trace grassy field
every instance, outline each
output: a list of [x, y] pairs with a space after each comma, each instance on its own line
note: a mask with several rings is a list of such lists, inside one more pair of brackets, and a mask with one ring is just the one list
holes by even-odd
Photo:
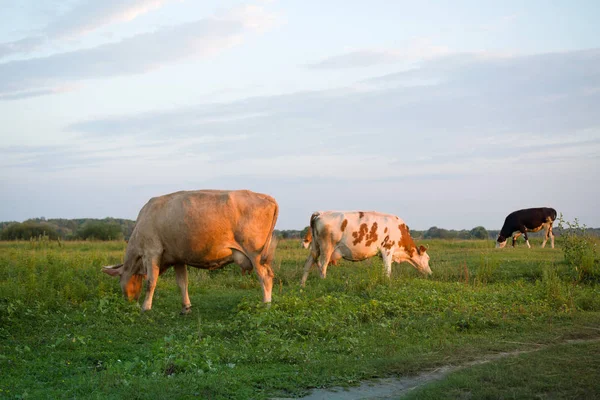
[[424, 279], [408, 264], [394, 265], [392, 280], [384, 278], [380, 258], [360, 263], [343, 262], [329, 268], [326, 281], [313, 270], [304, 289], [298, 287], [307, 250], [300, 248], [299, 241], [280, 241], [274, 265], [273, 305], [266, 309], [261, 303], [262, 293], [256, 276], [243, 276], [235, 264], [213, 272], [190, 269], [190, 296], [193, 306], [191, 315], [179, 316], [180, 297], [172, 269], [160, 277], [151, 312], [142, 314], [138, 304], [124, 302], [117, 280], [99, 272], [102, 266], [123, 261], [124, 242], [66, 242], [60, 248], [56, 242], [0, 242], [0, 398], [208, 398], [244, 398], [297, 397], [309, 393], [311, 388], [353, 385], [364, 379], [388, 376], [405, 376], [449, 364], [461, 364], [501, 352], [546, 347], [542, 350], [455, 372], [446, 379], [411, 394], [417, 398], [511, 398], [515, 397], [582, 398], [600, 397], [600, 342], [573, 343], [568, 340], [600, 338], [600, 282], [592, 276], [584, 280], [565, 262], [559, 241], [557, 249], [521, 247], [496, 250], [492, 241], [452, 241], [435, 240], [419, 242], [429, 247], [433, 276]]

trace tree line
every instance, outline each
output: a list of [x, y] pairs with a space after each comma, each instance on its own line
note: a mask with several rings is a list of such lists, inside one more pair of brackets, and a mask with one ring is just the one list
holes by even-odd
[[42, 237], [46, 237], [52, 240], [60, 239], [63, 240], [128, 240], [132, 232], [135, 225], [135, 221], [126, 219], [110, 218], [98, 219], [85, 218], [79, 219], [46, 219], [42, 217], [27, 220], [23, 222], [0, 222], [0, 240], [28, 240]]
[[[0, 240], [27, 240], [46, 237], [52, 240], [129, 240], [135, 225], [135, 221], [126, 219], [113, 218], [95, 219], [88, 218], [78, 219], [46, 219], [42, 217], [27, 220], [23, 222], [0, 222]], [[411, 236], [415, 239], [462, 239], [467, 240], [478, 239], [483, 240], [496, 238], [500, 230], [487, 230], [481, 225], [469, 230], [457, 230], [440, 228], [433, 226], [426, 230], [410, 230]], [[302, 239], [310, 227], [306, 226], [303, 230], [274, 230], [276, 237], [283, 239]], [[600, 236], [600, 228], [586, 228], [586, 232], [595, 236]], [[553, 230], [556, 235], [560, 235], [560, 231], [556, 225]], [[542, 231], [531, 236], [541, 235]]]

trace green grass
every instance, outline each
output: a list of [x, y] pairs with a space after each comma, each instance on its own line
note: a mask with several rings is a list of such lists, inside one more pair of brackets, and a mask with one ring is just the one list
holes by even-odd
[[[180, 296], [172, 270], [160, 276], [151, 312], [141, 314], [138, 304], [124, 302], [117, 280], [99, 272], [102, 266], [122, 261], [125, 244], [117, 242], [41, 243], [0, 243], [0, 397], [9, 398], [259, 398], [306, 395], [311, 388], [354, 384], [363, 379], [392, 375], [401, 377], [450, 363], [461, 363], [499, 352], [527, 348], [526, 343], [555, 345], [564, 350], [567, 359], [580, 357], [578, 346], [557, 346], [568, 339], [598, 337], [600, 332], [589, 327], [600, 327], [600, 287], [595, 279], [577, 282], [560, 249], [518, 247], [496, 250], [492, 241], [455, 241], [435, 240], [423, 242], [429, 248], [433, 277], [423, 278], [408, 264], [394, 265], [392, 280], [383, 277], [381, 260], [373, 259], [360, 263], [343, 262], [329, 268], [326, 281], [313, 270], [304, 289], [298, 287], [307, 250], [300, 248], [299, 241], [280, 241], [274, 264], [273, 306], [266, 308], [260, 303], [262, 293], [256, 276], [242, 276], [235, 264], [214, 272], [190, 269], [190, 296], [193, 306], [191, 315], [179, 316]], [[573, 376], [585, 376], [591, 372], [573, 359]], [[600, 384], [591, 381], [588, 392], [600, 397]], [[574, 384], [570, 394], [579, 395]]]
[[406, 398], [423, 400], [464, 399], [519, 399], [530, 398], [553, 399], [591, 399], [599, 397], [600, 355], [600, 341], [589, 343], [571, 343], [551, 346], [534, 352], [511, 357], [462, 370], [451, 374], [442, 381], [430, 384], [423, 388], [410, 393]]

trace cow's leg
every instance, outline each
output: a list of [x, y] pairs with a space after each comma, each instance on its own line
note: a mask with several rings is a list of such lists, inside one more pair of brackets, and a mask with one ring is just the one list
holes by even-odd
[[548, 239], [549, 235], [550, 229], [549, 225], [546, 225], [545, 228], [545, 233], [543, 242], [541, 246], [543, 248], [544, 248]]
[[528, 240], [528, 237], [526, 229], [523, 233], [526, 243], [528, 248], [531, 248], [531, 246]]
[[256, 267], [256, 271], [260, 281], [263, 289], [263, 303], [270, 303], [272, 298], [272, 294], [273, 278], [274, 275], [270, 266], [266, 264], [263, 265], [259, 263]]
[[335, 249], [333, 245], [329, 243], [329, 240], [319, 242], [318, 250], [317, 265], [321, 274], [321, 278], [326, 279], [327, 269], [328, 265], [333, 253], [334, 253]]
[[263, 303], [271, 303], [272, 292], [273, 280], [274, 275], [270, 265], [265, 263], [266, 264], [261, 264], [260, 261], [261, 258], [259, 254], [252, 262], [253, 265], [263, 289]]
[[156, 255], [145, 255], [143, 258], [143, 262], [146, 273], [147, 281], [146, 294], [145, 299], [142, 306], [142, 311], [147, 311], [151, 309], [152, 305], [153, 296], [156, 286], [159, 274], [160, 274], [160, 256]]
[[512, 245], [514, 248], [518, 237], [522, 235], [522, 232], [521, 231], [517, 232], [517, 233], [513, 235], [512, 240]]
[[546, 224], [545, 236], [544, 240], [542, 244], [542, 248], [544, 248], [546, 244], [549, 237], [550, 237], [551, 241], [551, 247], [554, 248], [554, 241], [553, 228], [551, 223], [550, 222], [547, 226]]
[[393, 251], [391, 250], [384, 250], [380, 252], [382, 253], [381, 254], [384, 265], [385, 271], [388, 278], [392, 277], [391, 276], [392, 268], [391, 270], [392, 262], [392, 258]]
[[233, 261], [241, 267], [242, 271], [246, 271], [248, 273], [254, 269], [255, 269], [258, 277], [263, 289], [264, 299], [262, 300], [266, 303], [271, 303], [271, 296], [273, 281], [273, 273], [269, 264], [261, 264], [261, 256], [259, 255], [251, 258], [240, 250], [232, 249], [232, 253]]
[[309, 274], [310, 268], [315, 264], [316, 260], [314, 254], [310, 253], [312, 254], [309, 254], [305, 262], [303, 275], [301, 281], [301, 286], [304, 287]]
[[182, 309], [181, 314], [188, 314], [191, 310], [191, 304], [188, 293], [188, 273], [186, 265], [175, 265], [174, 267], [176, 276], [176, 280], [181, 292], [182, 300]]
[[325, 279], [326, 278], [327, 268], [328, 267], [332, 252], [326, 252], [322, 251], [318, 259], [317, 265], [318, 265], [321, 274], [321, 278]]

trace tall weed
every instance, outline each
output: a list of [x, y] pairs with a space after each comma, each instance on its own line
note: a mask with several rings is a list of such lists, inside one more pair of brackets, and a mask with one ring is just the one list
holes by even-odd
[[561, 232], [560, 240], [563, 250], [565, 262], [571, 267], [574, 277], [578, 282], [585, 281], [600, 281], [600, 271], [598, 259], [598, 243], [593, 237], [586, 232], [586, 226], [580, 224], [576, 217], [573, 222], [564, 220], [561, 213], [559, 220], [558, 226]]

